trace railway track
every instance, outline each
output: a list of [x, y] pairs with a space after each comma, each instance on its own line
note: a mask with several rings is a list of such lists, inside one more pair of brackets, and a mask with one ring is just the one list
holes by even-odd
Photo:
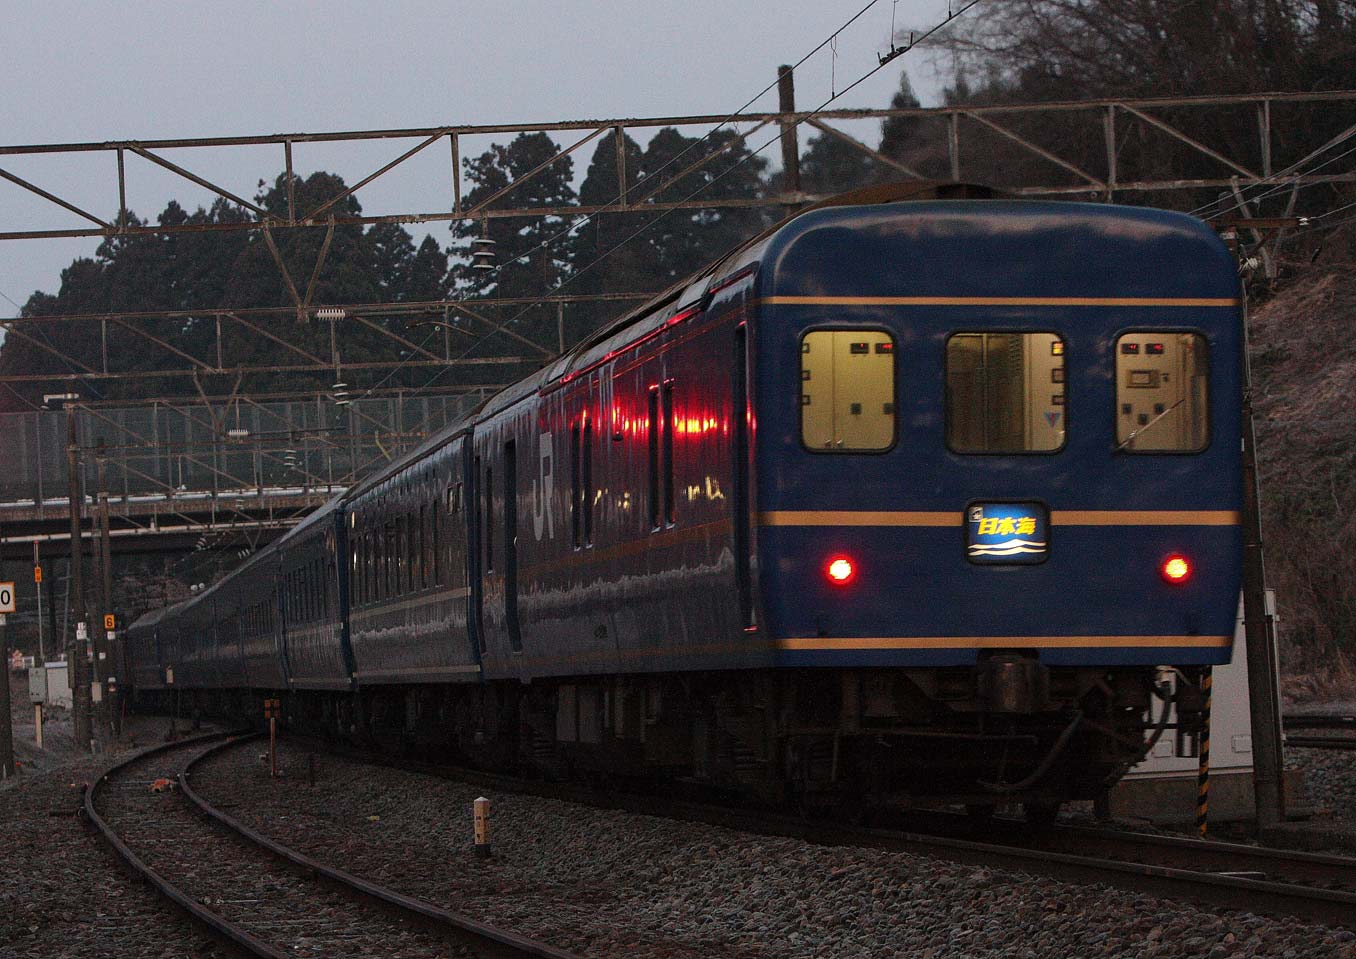
[[1291, 714], [1283, 717], [1283, 726], [1287, 729], [1308, 729], [1323, 728], [1350, 729], [1356, 732], [1356, 716], [1352, 716], [1325, 714]]
[[1324, 736], [1298, 736], [1286, 734], [1285, 741], [1287, 746], [1295, 747], [1340, 750], [1356, 750], [1356, 737]]
[[1025, 822], [997, 819], [979, 825], [963, 816], [928, 814], [896, 820], [895, 828], [866, 827], [648, 794], [618, 793], [572, 784], [551, 783], [465, 769], [426, 765], [340, 749], [306, 739], [306, 745], [351, 759], [468, 782], [490, 789], [517, 792], [637, 813], [711, 824], [758, 834], [785, 836], [825, 845], [856, 845], [1047, 876], [1078, 883], [1102, 883], [1174, 899], [1184, 899], [1266, 915], [1294, 916], [1331, 925], [1356, 927], [1356, 859], [1246, 845], [1089, 827], [1055, 826], [1036, 828]]
[[1283, 724], [1286, 731], [1285, 740], [1286, 745], [1295, 747], [1340, 750], [1356, 750], [1356, 737], [1315, 735], [1304, 734], [1294, 735], [1290, 730], [1338, 730], [1356, 733], [1356, 716], [1351, 716], [1324, 714], [1293, 714], [1284, 717]]
[[492, 957], [496, 959], [573, 959], [571, 954], [461, 916], [315, 861], [250, 829], [200, 797], [191, 787], [191, 769], [199, 760], [241, 742], [232, 738], [204, 747], [206, 740], [223, 738], [217, 734], [150, 748], [116, 763], [84, 790], [84, 814], [120, 857], [135, 872], [239, 954], [270, 959], [361, 957], [408, 959], [431, 957]]

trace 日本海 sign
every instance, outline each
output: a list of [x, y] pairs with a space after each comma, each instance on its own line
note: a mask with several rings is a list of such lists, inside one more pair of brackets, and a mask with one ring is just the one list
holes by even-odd
[[1043, 562], [1048, 556], [1048, 515], [1043, 504], [1028, 502], [985, 502], [972, 504], [966, 511], [967, 557], [973, 562], [983, 564], [1031, 564]]

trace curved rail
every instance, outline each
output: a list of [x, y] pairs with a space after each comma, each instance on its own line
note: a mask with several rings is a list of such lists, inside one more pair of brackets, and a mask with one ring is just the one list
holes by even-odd
[[319, 862], [267, 838], [207, 803], [188, 783], [190, 770], [204, 759], [257, 735], [237, 736], [226, 733], [214, 733], [140, 750], [109, 766], [92, 782], [85, 785], [83, 804], [85, 816], [130, 869], [221, 940], [242, 953], [262, 959], [290, 959], [291, 950], [268, 943], [203, 904], [143, 860], [98, 811], [96, 803], [101, 787], [120, 771], [149, 757], [217, 739], [225, 739], [195, 753], [177, 775], [181, 796], [210, 819], [264, 852], [281, 859], [304, 874], [310, 873], [360, 899], [366, 899], [406, 919], [412, 919], [468, 948], [474, 955], [502, 959], [578, 959], [573, 954], [479, 922], [407, 896]]
[[161, 744], [137, 751], [120, 761], [109, 766], [93, 782], [85, 784], [83, 806], [87, 821], [94, 825], [105, 840], [130, 868], [163, 895], [218, 936], [251, 955], [267, 959], [289, 959], [288, 953], [274, 948], [207, 908], [163, 877], [140, 858], [116, 833], [97, 811], [95, 801], [99, 788], [114, 774], [145, 758], [230, 734], [212, 733], [184, 740]]
[[573, 954], [526, 938], [402, 894], [317, 860], [273, 840], [213, 806], [191, 787], [189, 781], [194, 766], [234, 744], [227, 742], [207, 747], [191, 759], [177, 777], [181, 793], [205, 815], [228, 830], [299, 868], [312, 872], [355, 892], [425, 921], [456, 932], [473, 947], [488, 955], [537, 959], [576, 959]]

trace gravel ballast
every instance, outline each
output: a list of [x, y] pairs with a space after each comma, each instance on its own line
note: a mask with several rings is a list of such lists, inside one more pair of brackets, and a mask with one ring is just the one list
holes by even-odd
[[309, 785], [307, 754], [283, 744], [284, 779], [272, 782], [255, 746], [245, 746], [201, 767], [194, 782], [207, 799], [229, 804], [232, 815], [311, 855], [431, 902], [586, 955], [610, 956], [1047, 957], [1051, 956], [1356, 958], [1356, 933], [1296, 921], [1216, 912], [1156, 897], [874, 850], [826, 847], [513, 794], [492, 794], [495, 856], [481, 861], [470, 855], [470, 811], [477, 787], [324, 755], [316, 758], [316, 786]]
[[[0, 785], [0, 959], [26, 959], [136, 957], [175, 959], [222, 956], [208, 940], [151, 890], [123, 873], [114, 857], [75, 814], [81, 800], [80, 786], [112, 761], [112, 752], [95, 757], [71, 750], [69, 734], [58, 720], [46, 741], [49, 748], [40, 753], [31, 747], [31, 728], [15, 728], [16, 752], [29, 758], [16, 778]], [[123, 745], [149, 745], [162, 740], [169, 728], [166, 719], [129, 719]]]

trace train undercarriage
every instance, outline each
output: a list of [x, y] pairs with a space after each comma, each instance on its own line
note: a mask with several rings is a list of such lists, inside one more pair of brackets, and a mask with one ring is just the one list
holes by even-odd
[[[282, 695], [285, 724], [298, 730], [417, 757], [560, 778], [626, 783], [682, 783], [810, 810], [845, 811], [945, 802], [982, 810], [1021, 802], [1032, 817], [1046, 817], [1067, 800], [1097, 799], [1167, 731], [1182, 738], [1196, 735], [1201, 716], [1198, 667], [1175, 670], [1176, 683], [1163, 682], [1152, 667], [1049, 668], [1022, 654], [995, 654], [975, 666], [935, 669], [811, 669], [643, 675], [467, 685], [375, 686], [352, 693], [295, 691]], [[184, 691], [140, 698], [161, 709], [258, 721], [266, 693], [216, 690]]]

